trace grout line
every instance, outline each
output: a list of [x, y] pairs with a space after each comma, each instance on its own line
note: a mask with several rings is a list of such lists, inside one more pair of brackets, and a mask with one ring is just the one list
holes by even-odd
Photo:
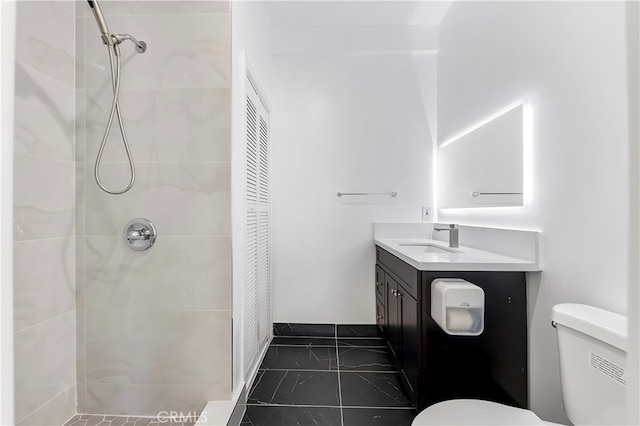
[[265, 407], [287, 407], [316, 408], [328, 408], [361, 409], [379, 409], [402, 410], [413, 410], [416, 408], [413, 406], [343, 406], [321, 405], [297, 404], [288, 404], [266, 403], [248, 403], [244, 405], [250, 406]]
[[[82, 159], [85, 165], [82, 171], [82, 226], [83, 224], [82, 234], [84, 238], [82, 250], [83, 250], [82, 259], [83, 263], [82, 270], [82, 285], [83, 309], [82, 342], [83, 342], [82, 355], [84, 359], [84, 370], [82, 386], [83, 395], [82, 408], [86, 411], [88, 396], [87, 363], [87, 287], [88, 280], [87, 273], [87, 203], [88, 187], [86, 175], [89, 164], [87, 144], [88, 139], [87, 124], [88, 116], [87, 112], [88, 108], [87, 95], [87, 78], [88, 74], [87, 65], [87, 32], [88, 24], [86, 18], [82, 24], [82, 80], [83, 78], [82, 89], [84, 91], [82, 99], [82, 142], [83, 146], [81, 147]], [[76, 154], [78, 153], [77, 138], [76, 140]], [[77, 290], [77, 281], [76, 283], [76, 292]]]
[[[332, 348], [336, 345], [325, 345], [297, 344], [273, 344], [269, 347], [281, 347], [296, 348], [315, 349]], [[339, 348], [353, 350], [361, 349], [365, 349], [369, 351], [385, 351], [389, 352], [385, 346], [368, 346], [346, 345], [338, 345]]]
[[349, 339], [358, 340], [383, 340], [385, 339], [380, 337], [374, 336], [369, 337], [357, 336], [327, 336], [305, 335], [294, 335], [296, 336], [288, 335], [274, 335], [274, 338], [298, 338], [302, 339], [306, 338], [321, 339], [329, 339], [334, 340], [332, 339], [343, 340]]
[[304, 339], [318, 339], [335, 340], [335, 335], [333, 336], [326, 336], [328, 335], [322, 336], [318, 336], [314, 335], [310, 336], [296, 335], [298, 336], [282, 335], [274, 335], [274, 338], [283, 338]]
[[342, 389], [340, 377], [341, 374], [340, 369], [339, 346], [338, 348], [338, 334], [337, 323], [335, 326], [335, 346], [337, 367], [338, 375], [337, 373], [338, 383], [339, 402], [340, 406], [340, 416], [341, 426], [344, 426], [343, 406], [342, 395]]
[[284, 371], [307, 372], [328, 373], [336, 373], [339, 371], [336, 369], [331, 370], [309, 369], [302, 369], [280, 368], [261, 368], [257, 371], [277, 371], [281, 372]]
[[[232, 235], [208, 235], [204, 234], [198, 235], [173, 234], [165, 235], [163, 234], [163, 239], [170, 239], [174, 238], [185, 239], [195, 238], [208, 239], [230, 239]], [[87, 234], [85, 235], [80, 236], [87, 239], [109, 239], [122, 238], [122, 234]]]
[[75, 314], [76, 310], [74, 306], [74, 308], [65, 312], [58, 314], [54, 316], [30, 325], [24, 327], [18, 330], [14, 330], [14, 336], [19, 334], [27, 331], [44, 324], [60, 319], [69, 314], [74, 313], [73, 317], [75, 321]]
[[81, 309], [87, 311], [94, 313], [121, 312], [156, 312], [154, 313], [173, 312], [199, 313], [203, 312], [207, 313], [212, 312], [231, 312], [231, 309], [196, 309], [164, 308], [135, 309], [109, 308], [92, 308], [88, 309]]
[[20, 245], [26, 243], [42, 242], [47, 241], [60, 240], [69, 239], [73, 239], [76, 237], [75, 235], [71, 236], [66, 235], [64, 236], [60, 236], [44, 237], [40, 238], [40, 237], [31, 238], [15, 240], [13, 244]]
[[22, 67], [27, 69], [32, 72], [37, 74], [41, 77], [43, 77], [50, 81], [52, 81], [59, 85], [64, 86], [64, 88], [73, 90], [75, 92], [76, 89], [75, 84], [75, 76], [73, 84], [69, 85], [69, 84], [59, 79], [37, 69], [34, 66], [20, 60], [15, 60], [15, 63], [20, 65]]
[[323, 339], [335, 340], [335, 335], [333, 336], [309, 336], [297, 335], [293, 336], [285, 335], [275, 335], [274, 338], [298, 338], [305, 339], [303, 338]]
[[[344, 370], [339, 368], [331, 370], [311, 369], [302, 369], [280, 368], [260, 368], [259, 371], [285, 371], [306, 372], [329, 373], [340, 373], [338, 372], [347, 373], [374, 373], [397, 374], [401, 373], [397, 370], [352, 370], [348, 369]], [[106, 383], [113, 383], [111, 382], [103, 382]], [[100, 383], [99, 381], [94, 383]]]
[[248, 403], [244, 405], [251, 406], [256, 406], [279, 407], [292, 407], [315, 408], [340, 408], [339, 406], [331, 405], [320, 405], [298, 404], [286, 404], [266, 403], [262, 403], [258, 404], [254, 403]]
[[275, 343], [277, 344], [273, 344], [270, 346], [286, 347], [307, 348], [328, 348], [335, 347], [335, 345], [314, 345], [308, 344], [304, 345], [300, 344], [279, 344]]
[[[84, 359], [84, 371], [82, 385], [83, 396], [82, 407], [85, 411], [87, 407], [88, 393], [87, 366], [87, 294], [87, 279], [86, 251], [85, 247], [83, 247], [84, 252], [82, 258], [84, 264], [82, 268], [82, 283], [83, 287], [82, 291], [83, 303], [83, 313], [82, 336], [83, 347], [82, 348], [82, 355]], [[77, 344], [77, 335], [76, 337], [76, 346]], [[77, 282], [76, 284], [76, 292], [77, 290]]]
[[63, 394], [76, 385], [75, 383], [74, 383], [69, 386], [49, 399], [33, 410], [21, 418], [16, 424], [24, 420], [28, 417], [34, 414], [38, 411], [54, 401], [57, 398]]
[[401, 410], [415, 410], [415, 406], [407, 406], [403, 407], [395, 406], [377, 406], [373, 407], [365, 406], [346, 406], [343, 408], [348, 409], [380, 409]]
[[30, 151], [29, 151], [25, 153], [18, 153], [19, 156], [23, 158], [30, 157], [38, 158], [39, 159], [44, 160], [48, 160], [65, 164], [72, 165], [75, 167], [76, 163], [74, 160], [70, 160], [65, 158], [55, 157], [34, 153]]
[[[331, 345], [327, 344], [318, 344], [308, 343], [304, 344], [286, 343], [273, 343], [268, 346], [283, 346], [291, 348], [333, 348], [336, 344]], [[342, 345], [338, 344], [338, 347], [350, 349], [380, 349], [387, 350], [386, 346], [378, 346], [356, 345]]]
[[[186, 163], [190, 165], [194, 164], [197, 165], [229, 165], [232, 161], [224, 160], [217, 160], [219, 161], [211, 160], [200, 161], [194, 160], [177, 161], [167, 160], [137, 160], [135, 165], [149, 165], [153, 166], [158, 165], [182, 165]], [[127, 162], [119, 161], [102, 161], [101, 164], [110, 165], [127, 165]]]

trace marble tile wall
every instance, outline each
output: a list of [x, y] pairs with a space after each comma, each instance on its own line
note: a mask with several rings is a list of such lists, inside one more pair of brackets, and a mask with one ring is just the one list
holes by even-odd
[[73, 3], [66, 1], [22, 1], [17, 3], [14, 187], [14, 246], [15, 418], [18, 425], [60, 425], [74, 415], [76, 402], [75, 348], [76, 335], [75, 312], [76, 297], [75, 284], [75, 137], [74, 28], [75, 12]]
[[[132, 190], [120, 196], [107, 195], [96, 186], [93, 176], [93, 166], [110, 108], [111, 94], [107, 51], [101, 42], [93, 16], [84, 2], [76, 4], [77, 91], [76, 131], [79, 135], [76, 150], [77, 207], [76, 226], [78, 230], [76, 262], [78, 412], [84, 413], [154, 416], [163, 411], [199, 412], [208, 400], [229, 399], [231, 392], [231, 295], [230, 138], [230, 6], [228, 1], [102, 1], [102, 7], [112, 33], [129, 33], [148, 44], [147, 53], [137, 54], [130, 43], [121, 45], [123, 61], [120, 104], [136, 167], [137, 180]], [[128, 182], [128, 168], [117, 126], [113, 126], [100, 175], [108, 187], [118, 188]], [[159, 235], [153, 248], [138, 253], [125, 247], [121, 234], [127, 221], [142, 216], [154, 222]]]

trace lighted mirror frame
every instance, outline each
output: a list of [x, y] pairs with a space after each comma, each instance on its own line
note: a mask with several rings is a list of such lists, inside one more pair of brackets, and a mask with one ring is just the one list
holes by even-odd
[[452, 211], [481, 208], [486, 211], [492, 208], [522, 209], [529, 205], [531, 200], [531, 137], [532, 117], [530, 104], [521, 100], [501, 109], [438, 145], [435, 153], [434, 170], [434, 195], [438, 210]]

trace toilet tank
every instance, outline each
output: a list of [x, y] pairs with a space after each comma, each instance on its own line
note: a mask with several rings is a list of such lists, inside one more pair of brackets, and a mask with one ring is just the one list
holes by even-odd
[[566, 414], [573, 424], [626, 424], [626, 354], [628, 341], [627, 320], [625, 316], [587, 305], [573, 304], [561, 304], [553, 307], [551, 318], [556, 328], [559, 352], [562, 393]]

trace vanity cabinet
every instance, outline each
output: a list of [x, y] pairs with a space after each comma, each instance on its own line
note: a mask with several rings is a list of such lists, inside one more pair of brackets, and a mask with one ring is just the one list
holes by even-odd
[[[418, 278], [414, 273], [397, 265], [395, 269], [391, 269], [386, 265], [396, 263], [384, 251], [381, 258], [387, 262], [376, 265], [376, 288], [381, 287], [386, 290], [385, 309], [383, 316], [386, 317], [386, 322], [381, 329], [387, 341], [403, 383], [413, 404], [417, 406], [418, 372], [419, 332], [420, 324], [420, 302], [416, 299]], [[378, 286], [378, 279], [382, 279], [383, 286]], [[407, 272], [412, 277], [406, 277]], [[400, 277], [405, 276], [406, 281]]]
[[389, 345], [393, 354], [403, 382], [408, 389], [410, 395], [415, 394], [418, 380], [417, 362], [418, 340], [417, 328], [419, 323], [420, 307], [418, 301], [411, 296], [402, 285], [387, 274], [386, 279], [389, 290], [388, 297], [388, 335]]
[[[458, 398], [477, 398], [503, 403], [522, 408], [528, 408], [527, 318], [526, 309], [526, 284], [524, 272], [484, 271], [420, 271], [380, 247], [376, 247], [376, 292], [378, 325], [390, 348], [403, 385], [409, 397], [418, 410], [441, 401]], [[481, 287], [485, 293], [485, 328], [481, 336], [451, 336], [444, 332], [431, 317], [431, 282], [438, 278], [461, 278]]]

